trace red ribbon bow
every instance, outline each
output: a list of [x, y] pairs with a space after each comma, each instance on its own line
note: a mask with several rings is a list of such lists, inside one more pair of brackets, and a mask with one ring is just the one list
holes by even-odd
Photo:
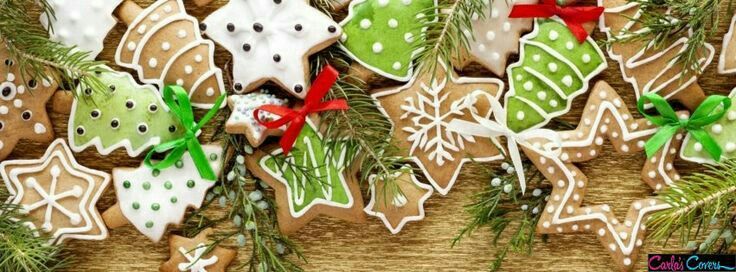
[[555, 0], [542, 0], [542, 4], [518, 4], [513, 6], [509, 16], [511, 18], [548, 18], [556, 15], [564, 21], [569, 29], [576, 37], [581, 44], [589, 35], [582, 25], [584, 23], [597, 20], [604, 11], [604, 7], [592, 6], [562, 7], [557, 5]]
[[[347, 110], [349, 107], [346, 100], [342, 99], [337, 99], [323, 102], [321, 101], [337, 80], [339, 72], [331, 66], [327, 64], [317, 77], [310, 88], [304, 101], [304, 105], [301, 109], [297, 110], [282, 106], [274, 105], [264, 105], [256, 109], [253, 113], [255, 120], [264, 127], [271, 129], [276, 129], [290, 123], [280, 141], [284, 156], [288, 155], [303, 127], [309, 114], [314, 113], [331, 110]], [[278, 120], [266, 122], [260, 119], [259, 111], [265, 111], [282, 117]]]

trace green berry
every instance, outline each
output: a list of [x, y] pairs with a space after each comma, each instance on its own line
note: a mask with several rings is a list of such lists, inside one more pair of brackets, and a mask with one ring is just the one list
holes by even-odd
[[126, 179], [123, 183], [123, 187], [126, 189], [129, 189], [131, 186], [131, 182], [127, 180]]
[[175, 167], [178, 168], [183, 168], [183, 162], [182, 160], [179, 160], [175, 163]]
[[133, 202], [132, 205], [133, 209], [138, 210], [140, 208], [140, 204], [137, 202]]
[[211, 161], [216, 161], [218, 157], [218, 155], [214, 153], [211, 153], [209, 157]]
[[144, 182], [143, 185], [144, 190], [149, 190], [151, 187], [151, 183], [149, 182]]
[[172, 189], [173, 185], [171, 182], [172, 181], [165, 181], [164, 186], [167, 190], [168, 190]]
[[154, 224], [152, 221], [148, 221], [147, 223], [146, 221], [146, 225], [145, 223], [146, 228], [152, 228]]
[[190, 188], [194, 188], [195, 186], [195, 181], [193, 180], [188, 180], [187, 183], [187, 187]]
[[152, 174], [153, 177], [156, 177], [160, 175], [160, 170], [158, 169], [153, 169]]
[[154, 203], [151, 205], [151, 209], [155, 211], [158, 211], [160, 209], [160, 205], [158, 203]]
[[177, 197], [171, 197], [170, 199], [171, 203], [177, 203], [178, 201]]

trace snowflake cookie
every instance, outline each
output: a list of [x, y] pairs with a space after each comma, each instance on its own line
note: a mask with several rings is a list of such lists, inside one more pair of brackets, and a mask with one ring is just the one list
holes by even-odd
[[57, 89], [57, 84], [46, 80], [24, 79], [17, 64], [10, 57], [7, 50], [4, 46], [0, 46], [0, 94], [0, 161], [6, 158], [13, 150], [19, 140], [24, 139], [44, 143], [51, 142], [54, 138], [54, 132], [46, 110], [46, 104]]
[[[470, 112], [475, 111], [486, 117], [491, 114], [489, 100], [493, 99], [497, 100], [504, 87], [504, 82], [494, 78], [476, 78], [458, 77], [453, 74], [448, 77], [445, 69], [437, 69], [437, 73], [432, 81], [429, 74], [415, 76], [409, 83], [401, 87], [379, 90], [374, 94], [381, 112], [389, 118], [393, 125], [393, 140], [420, 168], [425, 176], [438, 192], [443, 195], [447, 194], [455, 182], [464, 163], [472, 161], [484, 162], [502, 159], [502, 155], [490, 141], [476, 141], [476, 137], [450, 131], [447, 126], [452, 119], [460, 118], [471, 121]], [[484, 95], [469, 95], [479, 89]]]
[[[265, 105], [271, 105], [286, 106], [289, 100], [277, 98], [275, 95], [262, 92], [257, 93], [251, 93], [243, 95], [232, 95], [228, 97], [228, 104], [231, 110], [231, 114], [226, 123], [225, 131], [230, 134], [244, 134], [252, 147], [259, 147], [268, 136], [278, 136], [282, 135], [285, 129], [284, 127], [277, 129], [269, 129], [263, 126], [255, 120], [253, 113], [259, 107]], [[259, 113], [261, 120], [275, 120], [279, 116], [267, 112], [261, 111]]]
[[208, 248], [213, 242], [206, 237], [214, 231], [209, 228], [204, 230], [191, 239], [176, 235], [169, 236], [170, 259], [160, 266], [159, 271], [164, 272], [180, 272], [184, 271], [193, 272], [225, 272], [229, 265], [235, 258], [237, 251], [217, 246], [215, 246], [210, 252]]
[[[172, 167], [162, 170], [153, 170], [143, 164], [138, 168], [113, 168], [113, 183], [116, 192], [118, 203], [103, 214], [106, 224], [111, 228], [115, 228], [129, 222], [142, 233], [157, 243], [165, 233], [168, 225], [181, 223], [188, 208], [198, 209], [202, 203], [208, 190], [215, 185], [215, 182], [202, 179], [190, 154], [186, 152], [180, 160]], [[222, 147], [215, 145], [204, 145], [203, 149], [211, 167], [215, 173], [220, 173], [222, 162]]]
[[574, 98], [588, 91], [590, 80], [607, 68], [604, 54], [593, 39], [588, 37], [584, 43], [579, 43], [576, 38], [562, 21], [556, 18], [551, 20], [539, 19], [535, 20], [534, 31], [521, 38], [521, 47], [520, 60], [507, 68], [509, 75], [509, 90], [505, 95], [505, 104], [509, 113], [508, 126], [514, 131], [519, 132], [529, 129], [542, 127], [553, 118], [568, 112]]
[[255, 89], [270, 79], [299, 98], [304, 98], [309, 87], [309, 66], [308, 57], [332, 44], [340, 37], [342, 30], [331, 18], [309, 5], [309, 0], [251, 0], [245, 1], [240, 0], [229, 2], [206, 18], [203, 27], [209, 37], [228, 50], [233, 56], [233, 87], [236, 92], [247, 92]]
[[424, 12], [437, 5], [437, 0], [355, 0], [350, 3], [348, 16], [340, 23], [345, 32], [341, 38], [341, 46], [351, 57], [367, 68], [385, 77], [400, 81], [407, 81], [411, 79], [413, 66], [412, 60], [416, 52], [416, 48], [423, 38], [422, 18], [433, 18], [434, 14]]
[[[634, 88], [637, 99], [646, 93], [657, 93], [669, 100], [677, 100], [690, 109], [696, 109], [705, 98], [703, 91], [697, 82], [698, 75], [682, 76], [683, 68], [676, 58], [678, 54], [684, 50], [690, 38], [689, 36], [673, 37], [672, 43], [665, 47], [654, 47], [654, 41], [634, 41], [623, 43], [613, 43], [608, 49], [609, 56], [618, 62], [625, 81], [629, 82]], [[600, 19], [599, 28], [608, 36], [609, 40], [625, 35], [630, 31], [646, 31], [637, 22], [642, 14], [638, 3], [625, 0], [598, 0], [598, 5], [606, 8]], [[700, 66], [703, 70], [709, 65], [713, 58], [715, 50], [709, 43], [705, 43], [697, 56]]]
[[[703, 128], [719, 145], [723, 149], [722, 160], [736, 157], [736, 108], [731, 107], [726, 114], [714, 123]], [[703, 149], [703, 145], [696, 140], [688, 133], [685, 139], [681, 150], [680, 157], [685, 160], [700, 163], [709, 163], [714, 164], [716, 163], [708, 153]], [[731, 99], [732, 103], [736, 103], [736, 89], [733, 89], [729, 95]]]
[[[634, 119], [617, 93], [606, 83], [601, 81], [594, 86], [589, 99], [584, 109], [580, 123], [575, 130], [558, 132], [562, 141], [559, 156], [544, 155], [523, 147], [526, 155], [554, 187], [537, 225], [537, 232], [543, 234], [577, 233], [582, 232], [595, 233], [614, 259], [617, 266], [622, 270], [632, 271], [645, 237], [645, 222], [649, 213], [670, 207], [654, 197], [633, 201], [624, 220], [617, 219], [609, 205], [592, 205], [583, 203], [597, 203], [589, 199], [584, 200], [589, 178], [573, 163], [590, 161], [600, 156], [604, 139], [608, 139], [617, 152], [639, 156], [644, 147], [645, 142], [658, 131], [658, 127], [643, 119]], [[673, 162], [683, 138], [681, 133], [667, 142], [662, 149], [645, 162], [641, 172], [643, 181], [653, 189], [658, 191], [678, 180], [679, 176], [673, 166]], [[535, 145], [547, 143], [537, 139], [529, 139]]]
[[183, 137], [184, 131], [177, 116], [170, 112], [156, 89], [149, 85], [138, 85], [130, 74], [122, 72], [117, 72], [105, 67], [107, 71], [99, 75], [101, 82], [107, 86], [106, 92], [93, 92], [89, 89], [85, 90], [78, 89], [79, 98], [74, 99], [68, 126], [69, 143], [74, 152], [80, 152], [90, 146], [94, 146], [100, 154], [107, 155], [119, 148], [124, 148], [129, 156], [135, 157], [154, 145]]
[[[392, 234], [396, 234], [400, 232], [406, 223], [413, 221], [418, 221], [423, 219], [425, 215], [424, 208], [424, 203], [432, 194], [434, 190], [432, 186], [419, 182], [411, 167], [407, 167], [394, 174], [393, 181], [397, 189], [391, 189], [384, 180], [380, 179], [374, 174], [369, 178], [370, 182], [369, 190], [371, 197], [370, 201], [364, 210], [367, 214], [378, 217], [382, 220], [385, 226], [390, 230]], [[386, 199], [386, 195], [394, 194], [393, 200]], [[395, 192], [388, 190], [398, 190]]]
[[30, 228], [50, 236], [49, 244], [58, 244], [67, 239], [98, 240], [106, 239], [108, 233], [96, 208], [96, 203], [109, 184], [110, 176], [106, 173], [88, 168], [78, 164], [69, 148], [63, 139], [56, 139], [48, 148], [44, 156], [39, 159], [27, 160], [8, 160], [0, 163], [0, 173], [11, 196], [6, 202], [21, 207], [20, 211], [28, 216], [29, 221], [25, 224]]
[[475, 13], [472, 17], [472, 32], [465, 30], [465, 34], [468, 36], [470, 50], [467, 55], [461, 60], [458, 66], [463, 67], [472, 62], [478, 62], [496, 75], [503, 77], [507, 66], [507, 59], [510, 55], [518, 53], [519, 47], [519, 39], [521, 34], [532, 29], [533, 23], [533, 19], [529, 18], [509, 18], [510, 12], [514, 4], [536, 4], [537, 0], [494, 1], [490, 4], [488, 0], [484, 0], [486, 7], [483, 16]]
[[105, 38], [109, 32], [117, 23], [112, 13], [123, 0], [76, 0], [72, 1], [58, 0], [47, 0], [49, 5], [54, 11], [54, 15], [40, 14], [40, 20], [43, 26], [48, 29], [50, 18], [53, 29], [49, 29], [50, 39], [69, 46], [75, 46], [80, 50], [90, 52], [88, 58], [93, 59], [103, 50]]
[[211, 108], [219, 96], [226, 93], [223, 83], [222, 72], [214, 63], [214, 43], [201, 37], [198, 20], [187, 14], [181, 0], [159, 0], [143, 10], [134, 3], [127, 0], [118, 10], [121, 18], [129, 27], [118, 46], [115, 57], [116, 63], [120, 66], [136, 70], [139, 77], [144, 83], [156, 84], [161, 89], [168, 84], [176, 84], [188, 90], [193, 106], [204, 108]]
[[[358, 167], [354, 167], [353, 162], [356, 157], [358, 149], [357, 145], [349, 141], [325, 142], [313, 123], [308, 120], [300, 133], [291, 152], [285, 157], [281, 148], [276, 149], [268, 153], [260, 151], [253, 155], [246, 158], [246, 166], [256, 176], [274, 188], [276, 196], [277, 212], [279, 227], [283, 233], [294, 233], [320, 214], [324, 214], [352, 222], [364, 222], [363, 201], [356, 177]], [[309, 173], [305, 173], [305, 168]]]

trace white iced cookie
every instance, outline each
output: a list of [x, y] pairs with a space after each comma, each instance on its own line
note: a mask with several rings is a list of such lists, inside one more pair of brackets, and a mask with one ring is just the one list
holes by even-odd
[[340, 37], [342, 30], [332, 19], [309, 5], [308, 1], [300, 0], [285, 1], [281, 0], [232, 0], [205, 19], [203, 27], [208, 36], [232, 53], [233, 59], [234, 90], [240, 93], [253, 90], [269, 80], [273, 81], [299, 98], [304, 98], [308, 89], [308, 56], [321, 50], [333, 43]]
[[117, 22], [112, 13], [123, 0], [47, 0], [49, 4], [55, 12], [55, 17], [50, 18], [45, 14], [41, 14], [40, 21], [46, 29], [49, 25], [49, 19], [51, 19], [50, 37], [53, 41], [57, 41], [68, 46], [75, 46], [81, 50], [90, 52], [89, 58], [94, 59], [103, 49], [103, 43], [105, 38], [111, 29], [115, 26]]
[[[251, 93], [243, 95], [232, 95], [228, 97], [228, 104], [231, 110], [231, 114], [226, 124], [225, 131], [230, 134], [244, 134], [252, 146], [256, 147], [261, 145], [268, 136], [277, 136], [282, 134], [285, 129], [284, 127], [277, 129], [269, 129], [259, 124], [254, 115], [254, 111], [259, 107], [265, 105], [274, 105], [283, 106], [288, 105], [288, 100], [278, 98], [272, 94], [259, 92], [257, 93]], [[263, 111], [259, 112], [260, 120], [274, 120], [279, 118], [279, 116]]]

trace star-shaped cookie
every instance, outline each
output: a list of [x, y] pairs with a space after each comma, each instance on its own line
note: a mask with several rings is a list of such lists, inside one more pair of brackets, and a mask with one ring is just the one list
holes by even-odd
[[[393, 141], [419, 166], [426, 177], [440, 194], [446, 195], [454, 184], [463, 164], [471, 161], [484, 162], [502, 159], [503, 155], [495, 147], [492, 142], [448, 130], [447, 126], [450, 121], [457, 118], [472, 121], [470, 112], [475, 111], [488, 118], [491, 114], [489, 100], [498, 98], [505, 84], [496, 78], [478, 78], [458, 77], [453, 74], [448, 77], [445, 70], [438, 68], [434, 79], [428, 74], [415, 76], [406, 86], [379, 90], [372, 95], [377, 99], [379, 108], [393, 123]], [[470, 95], [477, 90], [483, 91], [484, 95]]]
[[230, 1], [205, 19], [203, 27], [209, 37], [228, 50], [233, 56], [233, 89], [237, 92], [248, 92], [271, 80], [297, 97], [304, 98], [309, 87], [309, 66], [308, 57], [332, 44], [340, 37], [342, 30], [332, 19], [309, 5], [309, 1], [303, 0], [284, 1], [280, 0], [250, 0], [248, 1]]
[[312, 121], [307, 121], [287, 158], [284, 156], [281, 147], [268, 153], [260, 151], [246, 158], [246, 166], [256, 176], [274, 188], [276, 195], [277, 213], [280, 230], [284, 233], [292, 233], [298, 230], [320, 214], [327, 215], [352, 222], [364, 222], [363, 201], [358, 183], [355, 177], [358, 167], [352, 167], [360, 163], [350, 163], [356, 158], [358, 147], [351, 141], [325, 142]]
[[212, 242], [206, 237], [214, 231], [208, 228], [199, 233], [198, 235], [191, 239], [175, 235], [169, 236], [170, 259], [164, 263], [159, 268], [159, 272], [179, 272], [183, 271], [196, 272], [224, 272], [226, 269], [235, 258], [237, 251], [217, 246], [207, 254], [207, 248]]
[[46, 104], [57, 89], [57, 84], [46, 80], [39, 80], [22, 77], [18, 66], [8, 53], [7, 48], [0, 46], [0, 94], [0, 160], [5, 159], [12, 151], [20, 139], [26, 139], [37, 142], [51, 142], [54, 138], [54, 132], [46, 110]]
[[[389, 185], [383, 180], [374, 175], [370, 179], [370, 189], [371, 198], [369, 203], [364, 210], [367, 214], [374, 216], [379, 217], [392, 234], [396, 234], [400, 232], [405, 224], [412, 221], [418, 221], [423, 219], [425, 214], [424, 209], [424, 202], [430, 197], [433, 192], [432, 187], [418, 181], [411, 168], [405, 168], [395, 174], [393, 178], [394, 184]], [[391, 200], [386, 198], [393, 195]], [[393, 186], [397, 188], [390, 188]]]
[[11, 196], [6, 202], [21, 207], [21, 212], [27, 214], [30, 220], [26, 224], [30, 228], [49, 235], [49, 244], [58, 244], [67, 239], [101, 240], [107, 237], [107, 230], [96, 208], [96, 203], [110, 182], [110, 176], [106, 173], [88, 168], [78, 164], [69, 148], [63, 139], [57, 139], [48, 148], [44, 156], [39, 159], [25, 160], [8, 160], [0, 163], [0, 173]]
[[[640, 155], [646, 141], [658, 131], [657, 127], [644, 119], [634, 119], [617, 93], [607, 83], [600, 81], [591, 91], [591, 95], [586, 105], [579, 125], [575, 130], [558, 132], [562, 140], [561, 151], [558, 156], [536, 153], [530, 149], [524, 148], [525, 153], [553, 186], [552, 192], [537, 226], [537, 232], [544, 234], [575, 233], [582, 232], [595, 233], [599, 239], [615, 260], [617, 266], [623, 270], [632, 270], [640, 248], [643, 243], [646, 219], [649, 213], [670, 207], [655, 198], [644, 198], [633, 202], [625, 218], [621, 221], [616, 218], [609, 205], [583, 205], [588, 179], [582, 171], [576, 167], [573, 163], [589, 161], [601, 155], [601, 150], [605, 139], [609, 140], [617, 152], [635, 155]], [[660, 151], [647, 160], [642, 170], [642, 180], [655, 190], [661, 190], [680, 178], [673, 166], [673, 162], [683, 138], [683, 134], [678, 134], [666, 143]], [[547, 143], [536, 138], [529, 141], [535, 145]]]
[[53, 28], [49, 30], [52, 41], [53, 40], [69, 46], [75, 46], [80, 50], [90, 52], [88, 58], [93, 59], [103, 50], [105, 38], [109, 32], [118, 23], [112, 13], [123, 0], [95, 0], [75, 1], [72, 3], [62, 0], [48, 0], [48, 4], [53, 8], [54, 12], [53, 17], [46, 14], [41, 14], [40, 19], [43, 26], [48, 28], [50, 18]]
[[[272, 105], [285, 106], [289, 103], [287, 99], [281, 99], [271, 94], [261, 92], [259, 93], [251, 93], [243, 95], [230, 95], [228, 98], [228, 104], [231, 110], [231, 114], [226, 123], [225, 131], [230, 134], [244, 134], [248, 140], [252, 147], [259, 147], [268, 136], [281, 136], [286, 128], [273, 129], [269, 129], [263, 126], [255, 120], [253, 113], [259, 107], [265, 105]], [[278, 116], [267, 112], [261, 111], [259, 113], [261, 120], [275, 120]]]

